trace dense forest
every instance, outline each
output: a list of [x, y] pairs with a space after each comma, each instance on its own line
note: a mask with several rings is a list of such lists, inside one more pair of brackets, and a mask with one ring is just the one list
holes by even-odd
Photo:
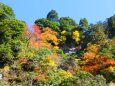
[[32, 28], [28, 28], [26, 23], [24, 21], [20, 20], [17, 19], [14, 12], [13, 12], [12, 8], [2, 3], [0, 3], [0, 86], [115, 86], [114, 84], [115, 80], [115, 15], [112, 16], [104, 21], [100, 21], [95, 24], [89, 24], [86, 18], [84, 18], [80, 19], [79, 23], [76, 23], [72, 18], [68, 17], [59, 17], [57, 12], [55, 10], [51, 10], [47, 15], [46, 13], [46, 18], [44, 18], [36, 19]]

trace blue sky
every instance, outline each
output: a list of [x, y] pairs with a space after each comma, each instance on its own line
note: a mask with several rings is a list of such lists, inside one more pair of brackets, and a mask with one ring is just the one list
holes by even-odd
[[26, 21], [29, 24], [33, 24], [35, 20], [41, 18], [46, 17], [47, 13], [51, 10], [53, 9], [57, 11], [59, 15], [59, 17], [63, 17], [68, 16], [72, 18], [78, 23], [79, 23], [80, 18], [88, 18], [86, 19], [90, 22], [88, 23], [95, 23], [101, 20], [102, 21], [103, 21], [107, 18], [115, 14], [115, 0], [0, 0], [0, 2], [2, 2], [12, 7], [16, 15], [16, 16], [18, 19]]

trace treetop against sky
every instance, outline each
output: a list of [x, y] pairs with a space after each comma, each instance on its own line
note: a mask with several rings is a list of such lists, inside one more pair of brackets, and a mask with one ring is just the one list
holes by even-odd
[[86, 19], [90, 22], [88, 23], [97, 23], [95, 22], [102, 20], [100, 21], [104, 21], [107, 18], [111, 16], [115, 13], [115, 0], [0, 0], [0, 2], [2, 2], [12, 7], [18, 19], [20, 19], [25, 21], [29, 24], [33, 24], [35, 20], [39, 18], [46, 17], [46, 15], [49, 11], [53, 9], [57, 11], [59, 15], [59, 17], [61, 17], [68, 16], [72, 18], [78, 22], [80, 19], [81, 18], [88, 18]]

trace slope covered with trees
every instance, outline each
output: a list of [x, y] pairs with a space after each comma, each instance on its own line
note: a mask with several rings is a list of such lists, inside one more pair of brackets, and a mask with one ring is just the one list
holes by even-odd
[[46, 18], [42, 18], [35, 20], [35, 24], [32, 27], [32, 31], [29, 31], [24, 21], [21, 21], [16, 18], [12, 8], [2, 3], [0, 3], [0, 86], [108, 86], [109, 83], [115, 82], [115, 26], [115, 15], [114, 15], [109, 18], [108, 18], [103, 22], [99, 22], [95, 24], [89, 24], [86, 18], [81, 18], [78, 24], [71, 18], [69, 17], [59, 17], [57, 12], [55, 10], [51, 10], [47, 15]]

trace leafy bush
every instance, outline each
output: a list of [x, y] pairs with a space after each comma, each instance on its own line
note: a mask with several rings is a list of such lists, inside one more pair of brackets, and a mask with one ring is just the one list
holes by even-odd
[[56, 53], [63, 58], [66, 58], [67, 56], [68, 55], [64, 54], [63, 50], [59, 49], [53, 49], [53, 53]]
[[6, 62], [13, 59], [13, 53], [11, 49], [11, 46], [8, 44], [1, 44], [0, 47], [0, 62]]
[[0, 86], [9, 86], [8, 82], [6, 81], [1, 80], [0, 82]]
[[41, 58], [48, 56], [49, 56], [53, 53], [47, 48], [39, 48], [38, 50], [37, 48], [36, 55], [36, 56], [38, 59]]

